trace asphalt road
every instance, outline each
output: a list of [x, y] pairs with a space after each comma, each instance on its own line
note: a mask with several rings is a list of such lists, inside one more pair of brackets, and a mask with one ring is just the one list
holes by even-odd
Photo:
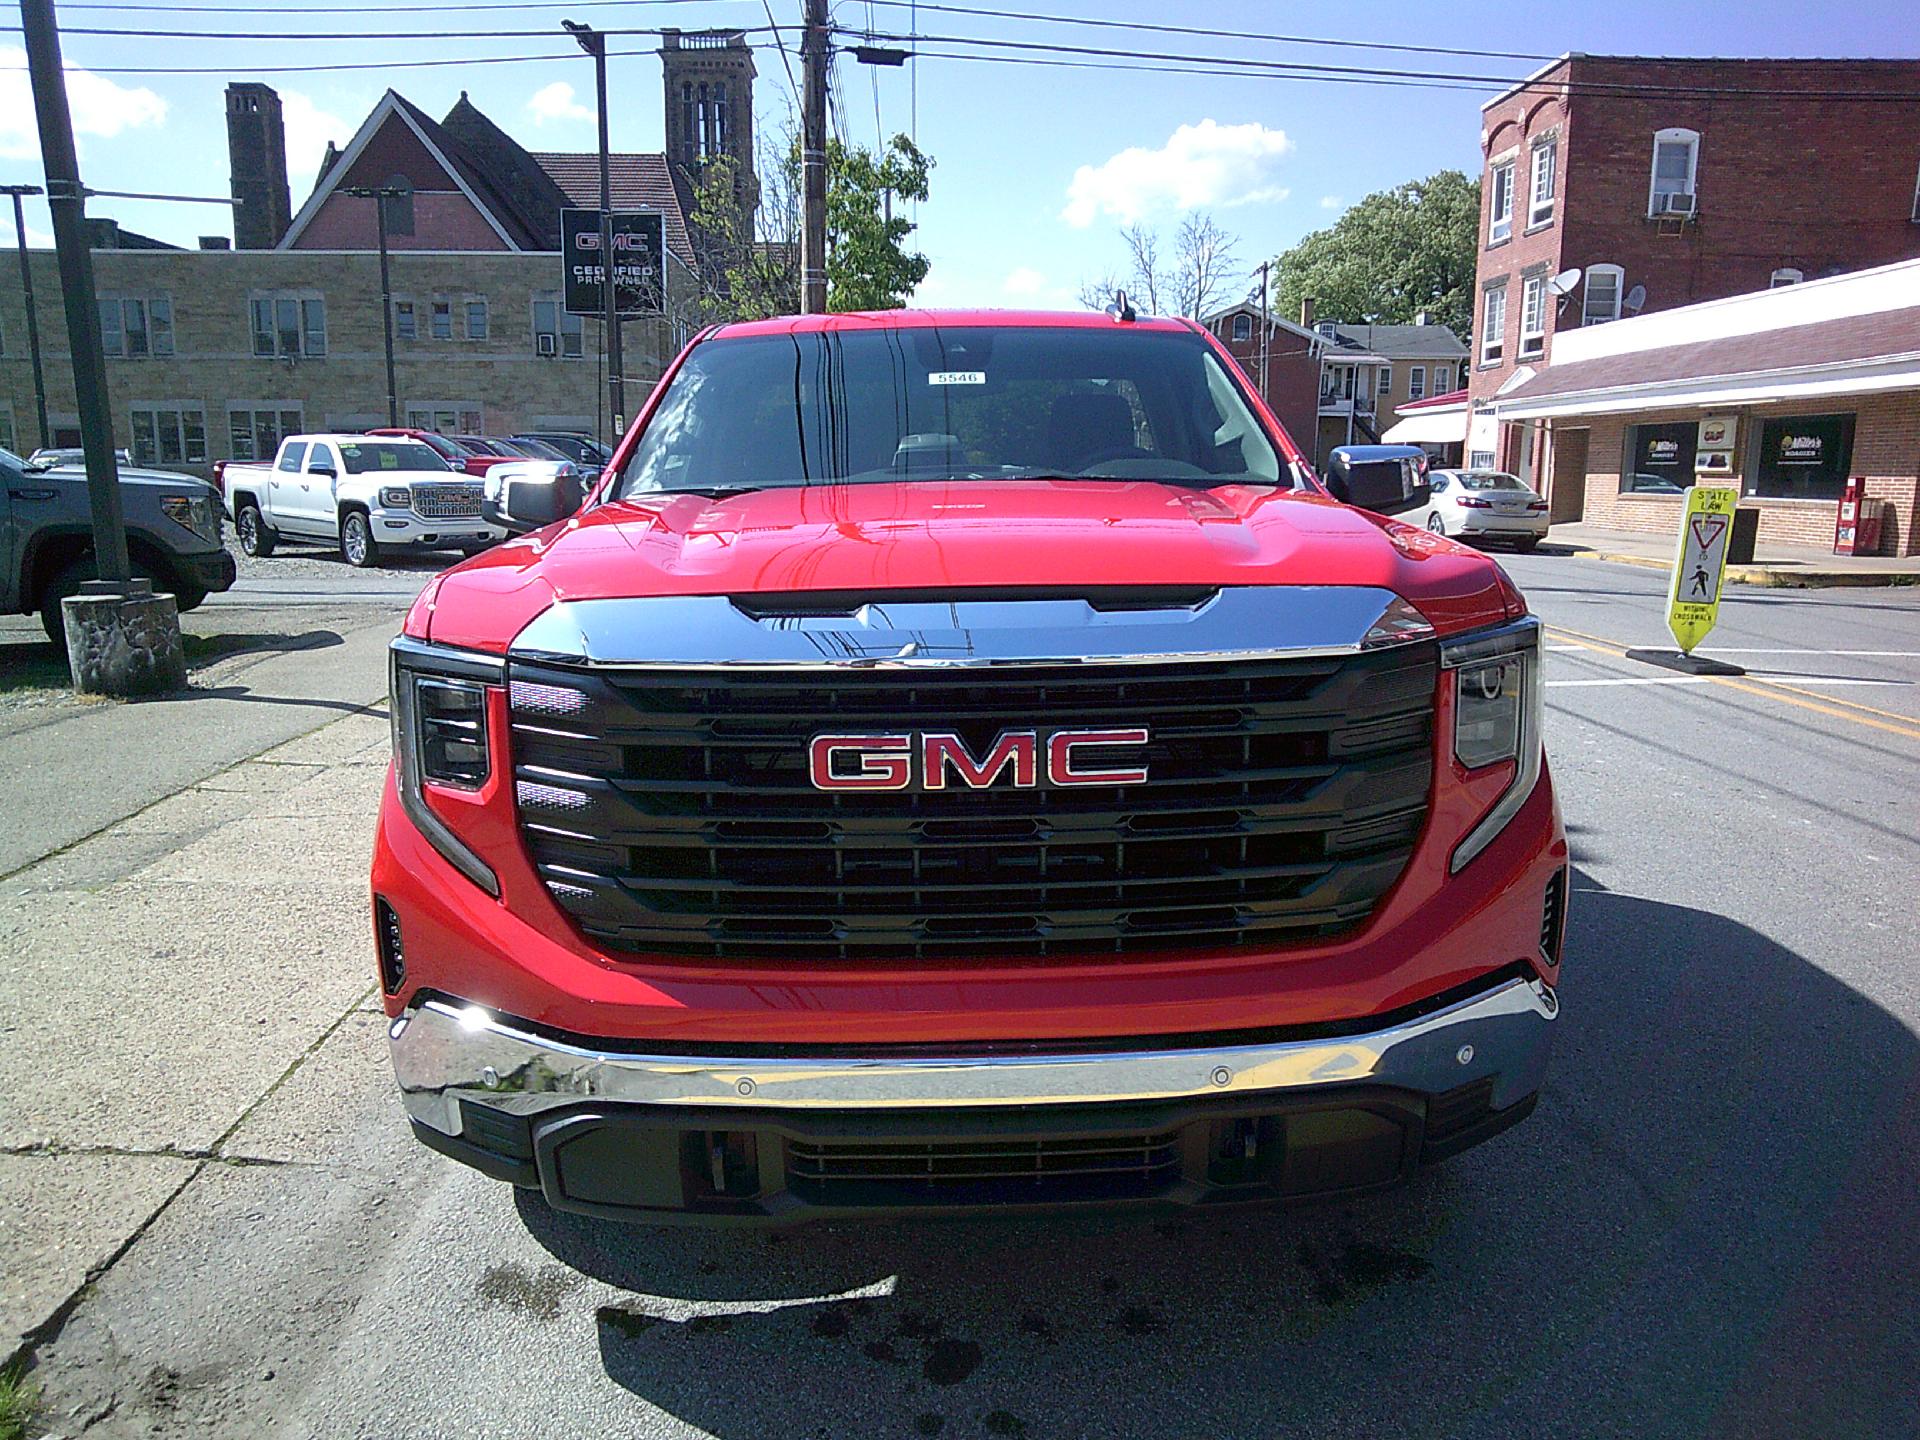
[[781, 1233], [615, 1227], [566, 1217], [420, 1150], [405, 1136], [368, 998], [350, 1008], [85, 1297], [39, 1358], [55, 1427], [101, 1435], [839, 1436], [1908, 1436], [1920, 1434], [1920, 1305], [1920, 910], [1920, 591], [1738, 592], [1708, 649], [1753, 669], [1734, 682], [1678, 676], [1623, 658], [1627, 646], [1662, 642], [1658, 573], [1540, 554], [1509, 565], [1551, 628], [1547, 739], [1577, 862], [1557, 1056], [1538, 1112], [1522, 1127], [1386, 1196], [1327, 1208], [1143, 1223], [824, 1227]]

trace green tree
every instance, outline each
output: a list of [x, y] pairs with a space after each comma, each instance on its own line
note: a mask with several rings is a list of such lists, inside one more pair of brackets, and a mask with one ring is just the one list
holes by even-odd
[[1446, 325], [1464, 340], [1471, 333], [1479, 208], [1479, 186], [1458, 170], [1444, 170], [1424, 179], [1370, 195], [1346, 211], [1332, 227], [1311, 233], [1278, 257], [1274, 304], [1279, 316], [1297, 318], [1303, 297], [1315, 300], [1317, 318], [1355, 324], [1371, 313], [1381, 323], [1410, 323], [1424, 310], [1432, 323]]
[[[798, 141], [789, 133], [780, 147], [762, 153], [760, 204], [751, 216], [736, 200], [735, 167], [724, 157], [709, 162], [700, 173], [690, 217], [700, 261], [698, 291], [690, 321], [753, 319], [799, 311], [802, 174]], [[834, 311], [901, 308], [930, 268], [926, 256], [906, 248], [915, 226], [895, 210], [898, 202], [927, 199], [932, 161], [900, 134], [880, 154], [831, 139], [828, 148], [827, 218], [829, 306]]]

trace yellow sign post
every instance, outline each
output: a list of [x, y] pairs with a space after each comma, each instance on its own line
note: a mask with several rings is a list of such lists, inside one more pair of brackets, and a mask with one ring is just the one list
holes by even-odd
[[1738, 491], [1732, 488], [1696, 486], [1688, 490], [1669, 594], [1667, 623], [1683, 654], [1689, 654], [1716, 625]]

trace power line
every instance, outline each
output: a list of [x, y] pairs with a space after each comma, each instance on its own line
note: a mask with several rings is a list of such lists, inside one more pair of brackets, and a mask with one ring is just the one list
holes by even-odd
[[1211, 39], [1231, 39], [1422, 54], [1546, 62], [1560, 57], [1554, 55], [1475, 48], [1461, 48], [1231, 30], [1153, 22], [1139, 22], [1104, 18], [1017, 11], [937, 3], [927, 0], [871, 0], [871, 4], [985, 18], [1006, 19], [1088, 27], [1198, 36]]
[[660, 5], [750, 3], [750, 0], [465, 0], [461, 3], [384, 4], [373, 7], [340, 4], [289, 6], [123, 3], [119, 0], [86, 0], [82, 3], [61, 4], [61, 12], [92, 11], [270, 15], [275, 14], [350, 14], [455, 12], [542, 9], [568, 9], [629, 8], [639, 3]]
[[[281, 41], [462, 40], [543, 38], [553, 36], [553, 29], [473, 31], [313, 32], [262, 32], [151, 30], [102, 27], [64, 27], [62, 33], [67, 36], [77, 35], [153, 39], [188, 39], [232, 41]], [[600, 29], [600, 35], [659, 37], [666, 32], [660, 27], [638, 28]], [[740, 34], [759, 35], [782, 27], [732, 27]], [[20, 25], [0, 25], [0, 33], [20, 33]]]
[[771, 0], [761, 0], [785, 71], [789, 89], [796, 107], [800, 105], [799, 91], [793, 72], [791, 58], [786, 44], [771, 9]]
[[[408, 60], [389, 59], [374, 61], [261, 66], [227, 63], [219, 65], [166, 67], [134, 66], [119, 67], [87, 65], [80, 67], [93, 74], [144, 77], [173, 75], [304, 74], [396, 69], [423, 69], [447, 67], [519, 64], [572, 60], [579, 54], [577, 50], [569, 52]], [[652, 56], [651, 50], [608, 50], [609, 58]], [[0, 73], [23, 72], [24, 66], [0, 66]]]
[[[1423, 82], [1456, 82], [1474, 85], [1610, 96], [1657, 96], [1665, 98], [1746, 98], [1913, 103], [1920, 100], [1920, 92], [1885, 92], [1839, 89], [1786, 89], [1762, 86], [1672, 85], [1633, 81], [1517, 80], [1513, 77], [1460, 72], [1429, 71], [1139, 50], [964, 36], [920, 36], [919, 44], [965, 45], [985, 50], [1003, 50], [1115, 60], [1156, 61], [1303, 77], [1351, 78], [1366, 77]], [[872, 41], [902, 43], [910, 38], [901, 34], [867, 34], [862, 37]]]

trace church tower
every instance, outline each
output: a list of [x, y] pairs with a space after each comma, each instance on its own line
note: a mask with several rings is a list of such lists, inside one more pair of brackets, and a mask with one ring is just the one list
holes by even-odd
[[666, 153], [669, 162], [695, 184], [707, 162], [722, 155], [734, 161], [736, 200], [750, 217], [758, 202], [753, 123], [753, 81], [757, 70], [743, 32], [722, 30], [685, 32], [670, 28], [663, 31], [660, 52], [664, 76]]

